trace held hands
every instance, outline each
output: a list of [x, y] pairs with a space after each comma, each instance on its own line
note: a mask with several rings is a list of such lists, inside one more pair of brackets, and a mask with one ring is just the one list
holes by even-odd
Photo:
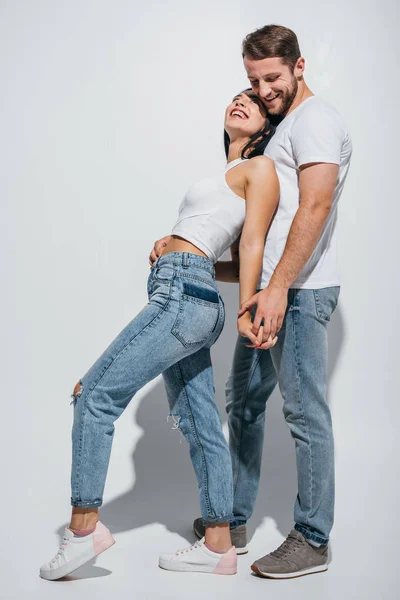
[[[240, 322], [245, 315], [248, 315], [247, 326], [249, 321], [251, 325], [250, 334], [246, 333], [245, 335], [252, 343], [249, 347], [264, 349], [268, 349], [274, 346], [277, 341], [276, 335], [281, 329], [287, 306], [287, 289], [269, 286], [253, 296], [248, 300], [242, 304], [238, 313]], [[252, 324], [249, 312], [254, 305], [258, 306]], [[240, 324], [239, 331], [242, 334]]]
[[[249, 339], [250, 343], [245, 345], [246, 347], [255, 348], [260, 348], [262, 344], [263, 330], [263, 326], [260, 327], [257, 336], [253, 332], [253, 324], [251, 320], [250, 313], [246, 311], [243, 315], [238, 318], [238, 331], [241, 336]], [[268, 348], [273, 346], [275, 342], [268, 346]], [[273, 342], [270, 339], [269, 342]]]
[[149, 256], [149, 263], [151, 267], [155, 261], [163, 254], [164, 249], [167, 245], [172, 236], [168, 235], [155, 242], [152, 250]]

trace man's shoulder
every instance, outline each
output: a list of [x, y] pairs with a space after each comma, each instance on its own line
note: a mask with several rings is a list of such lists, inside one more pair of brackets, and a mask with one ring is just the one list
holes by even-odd
[[303, 121], [318, 120], [328, 120], [335, 121], [344, 127], [344, 122], [339, 112], [331, 103], [320, 97], [314, 95], [303, 102], [294, 113], [295, 118], [293, 123], [302, 123]]

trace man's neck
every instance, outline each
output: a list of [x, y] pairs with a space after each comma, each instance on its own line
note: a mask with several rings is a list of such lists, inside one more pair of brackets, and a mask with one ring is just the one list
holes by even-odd
[[285, 118], [307, 99], [314, 96], [313, 92], [309, 89], [304, 80], [300, 81], [296, 95], [289, 109], [285, 115]]

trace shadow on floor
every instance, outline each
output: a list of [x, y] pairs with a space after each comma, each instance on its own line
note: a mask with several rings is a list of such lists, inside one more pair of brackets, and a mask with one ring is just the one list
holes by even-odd
[[[169, 531], [175, 532], [189, 540], [195, 539], [191, 527], [193, 519], [200, 514], [196, 481], [190, 460], [188, 445], [178, 430], [172, 430], [172, 423], [167, 424], [168, 405], [162, 381], [160, 381], [142, 399], [135, 417], [144, 434], [138, 442], [132, 455], [132, 465], [135, 471], [135, 480], [133, 488], [101, 507], [101, 519], [113, 533], [123, 532], [157, 522], [164, 524]], [[268, 403], [262, 473], [259, 492], [253, 516], [249, 524], [249, 533], [251, 537], [266, 515], [275, 521], [280, 532], [285, 536], [293, 526], [293, 507], [297, 490], [294, 445], [282, 414], [282, 402], [279, 391], [275, 390]], [[212, 351], [217, 402], [224, 422], [226, 422], [224, 388], [236, 339], [237, 286], [221, 284], [221, 292], [226, 306], [226, 321], [224, 331]], [[334, 374], [344, 335], [343, 319], [339, 307], [332, 318], [329, 330], [329, 346], [328, 383]], [[58, 530], [61, 535], [64, 530], [65, 524]]]

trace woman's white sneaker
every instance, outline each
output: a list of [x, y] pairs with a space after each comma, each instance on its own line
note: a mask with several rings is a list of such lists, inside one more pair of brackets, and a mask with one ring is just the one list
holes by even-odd
[[205, 540], [203, 537], [200, 541], [196, 542], [188, 548], [178, 551], [173, 554], [169, 554], [161, 555], [159, 559], [159, 566], [164, 569], [173, 571], [196, 572], [203, 572], [216, 574], [231, 575], [236, 574], [237, 570], [237, 556], [235, 547], [233, 546], [224, 554], [216, 553], [208, 549], [205, 544]]
[[112, 546], [115, 542], [109, 530], [98, 520], [94, 531], [90, 535], [78, 537], [67, 527], [57, 553], [52, 560], [42, 565], [40, 569], [40, 576], [45, 579], [50, 580], [57, 580], [69, 574], [107, 549]]

